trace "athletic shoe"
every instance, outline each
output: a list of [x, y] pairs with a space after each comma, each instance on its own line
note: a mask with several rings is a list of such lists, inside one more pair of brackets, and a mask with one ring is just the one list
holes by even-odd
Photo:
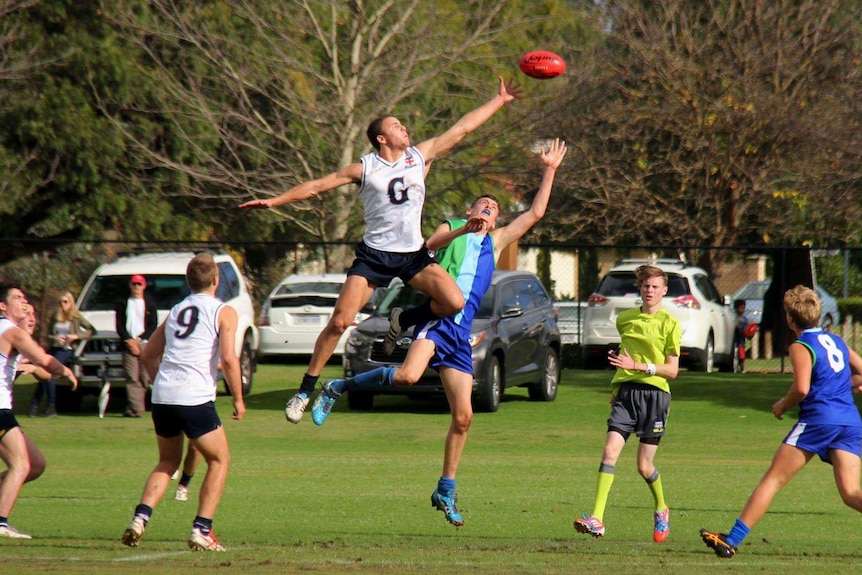
[[32, 536], [23, 532], [19, 531], [13, 527], [9, 525], [0, 525], [0, 537], [3, 537], [11, 539], [32, 539]]
[[575, 520], [574, 525], [575, 529], [580, 533], [589, 534], [597, 538], [605, 536], [605, 525], [597, 518], [591, 515], [583, 514], [581, 518]]
[[188, 488], [183, 485], [178, 485], [175, 492], [175, 500], [180, 501], [188, 501]]
[[726, 539], [728, 535], [716, 532], [711, 532], [705, 529], [701, 529], [700, 532], [702, 539], [707, 546], [712, 549], [718, 557], [725, 558], [732, 558], [735, 554], [737, 550], [737, 547], [730, 545]]
[[441, 493], [436, 490], [432, 493], [431, 500], [432, 506], [444, 513], [446, 520], [454, 526], [459, 527], [463, 525], [464, 521], [457, 507], [458, 498], [456, 493], [452, 492]]
[[669, 534], [669, 508], [667, 508], [663, 511], [656, 511], [654, 514], [654, 527], [653, 538], [655, 542], [663, 542]]
[[132, 547], [137, 547], [145, 530], [146, 526], [142, 518], [136, 515], [133, 518], [128, 527], [125, 531], [122, 538], [122, 543], [127, 546]]
[[212, 531], [208, 534], [203, 534], [199, 528], [193, 528], [189, 536], [188, 545], [193, 551], [213, 551], [222, 552], [227, 550], [218, 540]]
[[290, 399], [286, 405], [285, 412], [285, 416], [288, 421], [295, 424], [299, 423], [303, 417], [304, 411], [310, 400], [308, 396], [303, 393], [297, 393]]
[[319, 426], [324, 424], [335, 402], [341, 396], [332, 390], [332, 385], [333, 381], [328, 381], [323, 387], [322, 391], [319, 393], [312, 406], [312, 417], [315, 424]]
[[399, 307], [394, 307], [390, 313], [390, 324], [389, 329], [383, 341], [383, 351], [386, 356], [391, 356], [395, 351], [397, 341], [404, 335], [399, 320], [403, 309]]

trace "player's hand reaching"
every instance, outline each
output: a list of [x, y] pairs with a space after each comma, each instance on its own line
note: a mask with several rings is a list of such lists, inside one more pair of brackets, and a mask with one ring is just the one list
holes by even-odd
[[507, 83], [502, 76], [499, 76], [499, 82], [498, 95], [502, 97], [506, 103], [510, 102], [515, 99], [520, 99], [524, 97], [525, 93], [520, 83], [515, 81], [514, 78], [510, 78]]
[[558, 138], [555, 138], [547, 150], [543, 146], [541, 149], [540, 158], [547, 167], [555, 169], [558, 168], [567, 152], [567, 148], [564, 141], [562, 141]]
[[263, 199], [261, 200], [252, 200], [244, 203], [239, 206], [240, 209], [267, 209], [271, 207], [271, 201], [268, 199]]

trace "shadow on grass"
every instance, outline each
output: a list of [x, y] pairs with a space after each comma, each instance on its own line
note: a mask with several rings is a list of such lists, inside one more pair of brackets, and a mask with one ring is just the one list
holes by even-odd
[[[708, 401], [720, 406], [769, 411], [774, 403], [784, 395], [792, 382], [792, 374], [766, 374], [700, 373], [681, 369], [676, 379], [669, 382], [674, 403], [682, 401]], [[593, 391], [604, 396], [609, 393], [613, 370], [592, 371], [578, 370], [565, 370], [564, 381], [573, 382], [581, 389]]]

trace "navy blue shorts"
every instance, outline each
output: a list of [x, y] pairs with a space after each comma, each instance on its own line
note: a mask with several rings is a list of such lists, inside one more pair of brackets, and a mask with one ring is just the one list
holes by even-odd
[[640, 438], [659, 438], [664, 436], [671, 398], [671, 394], [650, 385], [631, 382], [621, 382], [619, 391], [611, 408], [611, 412], [608, 422], [609, 431], [613, 429], [621, 433], [626, 437], [633, 432]]
[[372, 285], [380, 287], [387, 287], [394, 277], [399, 277], [406, 285], [416, 275], [431, 264], [437, 263], [433, 253], [424, 245], [420, 250], [410, 253], [385, 252], [370, 247], [362, 242], [357, 247], [355, 251], [355, 258], [346, 275], [356, 275], [366, 278]]
[[450, 367], [467, 374], [473, 375], [472, 349], [469, 341], [470, 335], [468, 331], [454, 323], [451, 317], [445, 317], [417, 326], [414, 330], [414, 339], [427, 339], [435, 343], [435, 354], [428, 365], [439, 372], [440, 367]]
[[862, 429], [858, 426], [847, 426], [823, 424], [813, 424], [800, 422], [795, 425], [782, 442], [819, 456], [822, 461], [831, 463], [828, 453], [829, 449], [837, 449], [851, 453], [858, 457], [862, 456]]
[[195, 439], [219, 428], [222, 424], [215, 408], [215, 403], [211, 402], [196, 406], [187, 406], [163, 404], [152, 404], [151, 414], [156, 433], [159, 437], [171, 438], [183, 433], [190, 439]]
[[11, 409], [0, 409], [0, 442], [7, 432], [16, 427], [20, 427]]

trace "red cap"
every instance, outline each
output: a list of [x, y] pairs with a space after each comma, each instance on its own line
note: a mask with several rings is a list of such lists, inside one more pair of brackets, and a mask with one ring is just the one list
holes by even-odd
[[131, 277], [130, 282], [133, 283], [141, 283], [145, 288], [147, 283], [144, 276], [139, 274], [136, 274]]

